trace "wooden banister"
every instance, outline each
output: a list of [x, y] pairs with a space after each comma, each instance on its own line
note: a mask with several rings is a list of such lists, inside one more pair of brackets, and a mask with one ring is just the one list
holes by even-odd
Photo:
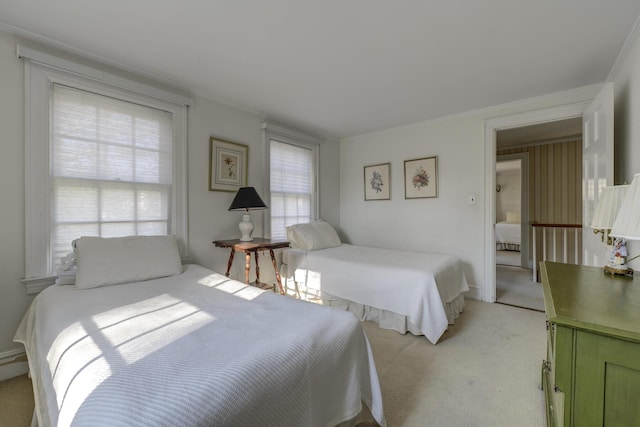
[[532, 227], [536, 227], [555, 228], [582, 228], [582, 224], [565, 224], [545, 223], [541, 223], [534, 221], [530, 223]]

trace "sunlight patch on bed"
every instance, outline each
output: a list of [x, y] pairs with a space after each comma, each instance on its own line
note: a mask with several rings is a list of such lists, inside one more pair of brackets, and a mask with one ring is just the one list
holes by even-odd
[[167, 294], [163, 294], [113, 311], [102, 313], [92, 317], [111, 346], [117, 350], [126, 363], [130, 364], [134, 363], [162, 346], [167, 346], [213, 321], [215, 317], [191, 304]]
[[229, 279], [228, 277], [217, 274], [212, 274], [203, 278], [198, 281], [199, 284], [219, 290], [247, 300], [251, 300], [259, 296], [265, 291], [253, 286], [250, 286], [236, 280]]
[[[101, 346], [89, 338], [86, 328], [79, 321], [67, 327], [55, 340], [47, 357], [54, 387], [64, 392], [56, 393], [57, 405], [60, 410], [59, 422], [63, 425], [70, 425], [76, 412], [86, 398], [113, 373], [109, 363], [103, 356]], [[61, 363], [63, 359], [73, 360], [73, 363]], [[100, 375], [91, 374], [95, 369]]]
[[[104, 312], [81, 320], [72, 324], [56, 337], [47, 358], [48, 363], [57, 389], [63, 389], [66, 384], [70, 384], [68, 388], [57, 396], [61, 416], [67, 412], [73, 414], [87, 397], [99, 386], [111, 376], [112, 370], [119, 366], [130, 365], [163, 347], [169, 346], [198, 329], [215, 320], [215, 317], [188, 303], [166, 294]], [[63, 359], [72, 360], [72, 363], [61, 363]], [[90, 376], [85, 372], [93, 372]]]

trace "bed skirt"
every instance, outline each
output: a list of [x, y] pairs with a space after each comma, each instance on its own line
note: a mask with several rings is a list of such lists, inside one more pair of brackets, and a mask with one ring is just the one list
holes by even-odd
[[[323, 305], [335, 307], [351, 312], [361, 321], [372, 321], [378, 323], [380, 328], [394, 330], [403, 334], [407, 332], [419, 336], [425, 334], [406, 316], [389, 311], [361, 304], [329, 295], [323, 293], [319, 298]], [[455, 319], [457, 319], [464, 308], [464, 294], [461, 294], [449, 303], [445, 304], [445, 309], [449, 325], [454, 323]]]
[[510, 243], [506, 243], [496, 242], [496, 250], [503, 251], [520, 251], [520, 244]]

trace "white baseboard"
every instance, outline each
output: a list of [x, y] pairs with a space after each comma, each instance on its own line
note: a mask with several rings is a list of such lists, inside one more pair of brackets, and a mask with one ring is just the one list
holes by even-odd
[[17, 358], [25, 355], [24, 350], [20, 349], [11, 350], [0, 353], [0, 381], [8, 379], [28, 373], [29, 370], [27, 361], [16, 361]]

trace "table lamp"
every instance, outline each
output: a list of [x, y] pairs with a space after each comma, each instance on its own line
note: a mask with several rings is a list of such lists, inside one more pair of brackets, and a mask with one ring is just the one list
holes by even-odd
[[616, 238], [614, 242], [614, 247], [612, 253], [612, 261], [616, 267], [615, 274], [633, 275], [633, 270], [626, 263], [636, 258], [640, 255], [628, 259], [628, 252], [626, 246], [626, 240], [640, 240], [640, 173], [636, 174], [622, 203], [611, 229], [610, 235]]
[[609, 186], [602, 188], [596, 209], [593, 216], [591, 226], [595, 234], [602, 233], [601, 239], [604, 243], [605, 236], [607, 238], [606, 243], [609, 246], [613, 244], [613, 240], [610, 234], [611, 229], [617, 215], [630, 186], [628, 185], [619, 185], [617, 186]]
[[267, 205], [263, 201], [253, 187], [240, 187], [231, 204], [228, 210], [243, 210], [247, 211], [243, 214], [242, 221], [238, 224], [242, 235], [240, 239], [242, 241], [250, 241], [254, 240], [251, 236], [254, 227], [249, 210], [267, 209]]

